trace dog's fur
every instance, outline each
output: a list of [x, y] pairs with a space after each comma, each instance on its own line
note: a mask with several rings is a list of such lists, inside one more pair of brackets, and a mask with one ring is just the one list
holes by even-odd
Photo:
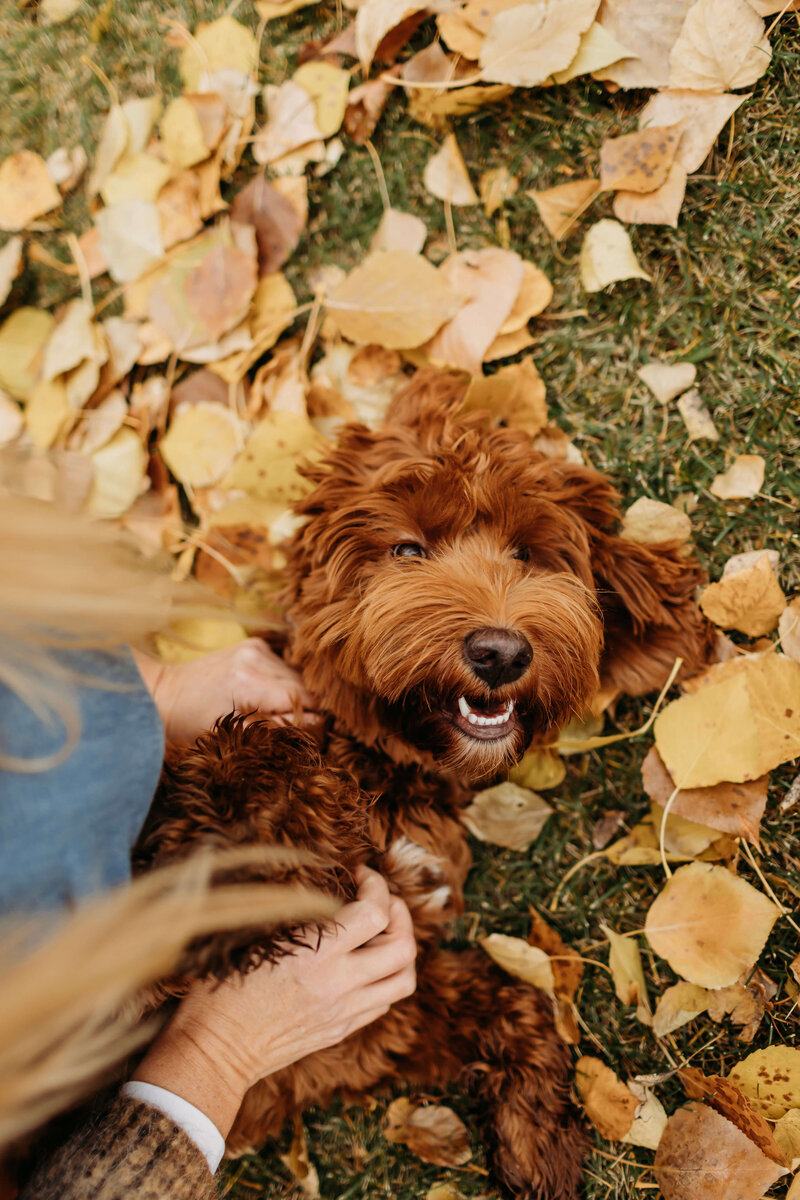
[[[599, 473], [537, 454], [524, 433], [494, 427], [481, 415], [458, 416], [464, 383], [458, 375], [421, 372], [399, 392], [381, 429], [347, 426], [326, 461], [309, 472], [315, 486], [297, 510], [307, 518], [289, 550], [289, 654], [326, 717], [321, 734], [231, 719], [168, 765], [138, 853], [138, 866], [179, 857], [200, 841], [270, 843], [311, 849], [324, 860], [293, 867], [284, 875], [351, 899], [355, 866], [365, 861], [384, 873], [412, 910], [419, 947], [417, 992], [364, 1031], [261, 1082], [248, 1094], [228, 1144], [234, 1154], [278, 1132], [290, 1110], [340, 1094], [359, 1095], [388, 1080], [439, 1085], [460, 1076], [471, 1080], [489, 1103], [495, 1172], [516, 1197], [572, 1197], [578, 1189], [583, 1137], [569, 1101], [569, 1056], [553, 1029], [545, 995], [500, 973], [480, 950], [450, 951], [439, 946], [450, 918], [459, 911], [470, 857], [459, 815], [472, 783], [490, 780], [519, 759], [532, 739], [546, 742], [571, 715], [581, 713], [601, 685], [637, 695], [662, 686], [678, 654], [695, 670], [709, 655], [709, 631], [692, 598], [701, 574], [696, 561], [673, 544], [643, 546], [617, 536], [618, 495]], [[186, 971], [220, 975], [287, 952], [304, 932], [251, 933], [197, 947]], [[465, 637], [484, 629], [509, 630], [529, 643], [533, 658], [519, 676], [491, 687], [464, 656]], [[490, 741], [471, 735], [457, 714], [460, 695], [478, 708], [515, 701], [509, 729]], [[392, 548], [411, 544], [422, 549], [397, 558]]]

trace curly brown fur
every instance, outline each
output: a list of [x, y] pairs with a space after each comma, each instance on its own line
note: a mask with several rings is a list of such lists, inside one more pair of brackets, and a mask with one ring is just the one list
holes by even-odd
[[[663, 684], [677, 654], [694, 670], [707, 657], [710, 634], [692, 599], [700, 568], [677, 545], [639, 546], [618, 537], [619, 498], [611, 485], [593, 470], [547, 458], [533, 450], [526, 434], [494, 426], [482, 415], [460, 416], [463, 376], [423, 371], [399, 392], [382, 427], [347, 426], [326, 461], [309, 471], [314, 487], [297, 508], [306, 519], [289, 549], [287, 602], [290, 631], [287, 652], [318, 701], [326, 722], [316, 733], [230, 719], [167, 768], [141, 847], [139, 866], [180, 856], [196, 843], [265, 842], [314, 852], [316, 860], [278, 874], [349, 897], [355, 865], [364, 861], [382, 871], [412, 911], [419, 950], [417, 993], [346, 1042], [259, 1083], [247, 1096], [228, 1145], [235, 1154], [277, 1132], [291, 1109], [401, 1078], [426, 1086], [462, 1077], [478, 1087], [489, 1105], [496, 1171], [516, 1198], [567, 1198], [577, 1195], [583, 1138], [568, 1100], [568, 1053], [553, 1030], [548, 1001], [535, 989], [512, 983], [479, 952], [454, 953], [438, 948], [449, 919], [459, 911], [470, 858], [460, 814], [471, 782], [493, 778], [520, 758], [532, 738], [545, 738], [585, 707], [601, 684], [638, 694]], [[231, 971], [286, 952], [314, 931], [254, 932], [195, 949], [195, 973]]]

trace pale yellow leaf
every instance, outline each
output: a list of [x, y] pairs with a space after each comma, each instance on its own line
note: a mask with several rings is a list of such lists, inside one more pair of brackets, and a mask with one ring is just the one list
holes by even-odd
[[769, 65], [771, 50], [763, 22], [745, 0], [698, 0], [688, 11], [679, 35], [670, 53], [669, 88], [688, 89], [720, 93], [749, 86], [762, 76]]
[[605, 29], [626, 46], [633, 57], [619, 61], [595, 72], [596, 78], [614, 81], [624, 88], [659, 88], [667, 85], [669, 74], [669, 53], [680, 31], [687, 12], [695, 0], [634, 0], [602, 0], [597, 16], [598, 21]]
[[620, 535], [624, 538], [642, 544], [656, 544], [672, 541], [682, 543], [690, 540], [692, 532], [691, 521], [687, 514], [670, 505], [645, 497], [641, 497], [624, 513]]
[[719, 434], [697, 388], [692, 388], [677, 399], [677, 407], [689, 435], [690, 440], [702, 440], [719, 441]]
[[531, 191], [527, 193], [535, 202], [541, 218], [552, 237], [557, 240], [566, 236], [600, 190], [600, 182], [595, 179], [581, 179], [540, 191]]
[[701, 823], [723, 833], [758, 844], [759, 825], [765, 811], [769, 778], [767, 774], [755, 780], [738, 783], [723, 782], [710, 787], [675, 790], [674, 782], [661, 759], [656, 748], [652, 746], [642, 765], [642, 784], [649, 798], [662, 806], [670, 802], [670, 815], [682, 816]]
[[58, 323], [54, 328], [43, 351], [41, 371], [41, 379], [48, 381], [76, 367], [85, 359], [95, 355], [95, 342], [92, 305], [81, 299], [74, 299], [66, 306]]
[[95, 407], [81, 411], [67, 441], [67, 448], [82, 454], [91, 454], [109, 442], [122, 426], [129, 411], [127, 401], [123, 393], [118, 389], [114, 389]]
[[255, 0], [255, 8], [261, 18], [267, 21], [290, 14], [315, 2], [315, 0], [271, 0]]
[[60, 436], [68, 431], [75, 419], [75, 412], [67, 399], [66, 388], [62, 380], [58, 379], [50, 382], [41, 381], [34, 386], [25, 408], [25, 428], [33, 441], [40, 449], [49, 449]]
[[423, 175], [423, 181], [426, 188], [431, 194], [442, 200], [457, 206], [469, 206], [479, 203], [479, 198], [471, 183], [465, 163], [454, 134], [449, 134], [438, 151], [428, 160]]
[[713, 623], [724, 629], [735, 629], [754, 638], [770, 633], [775, 629], [786, 605], [786, 599], [766, 554], [762, 554], [752, 566], [724, 576], [718, 581], [707, 586], [700, 595], [699, 604], [702, 611]]
[[545, 273], [531, 263], [523, 260], [523, 279], [510, 313], [498, 331], [502, 335], [512, 333], [524, 328], [533, 317], [539, 315], [549, 304], [553, 295], [553, 287]]
[[785, 654], [796, 661], [800, 662], [800, 595], [791, 600], [783, 612], [779, 621], [778, 628], [782, 649]]
[[577, 53], [567, 68], [554, 73], [554, 83], [563, 84], [581, 75], [598, 71], [622, 59], [629, 58], [631, 53], [617, 38], [600, 24], [596, 20], [582, 36]]
[[639, 115], [639, 125], [640, 129], [671, 126], [682, 121], [683, 127], [674, 162], [690, 174], [698, 169], [706, 159], [724, 125], [748, 96], [680, 90], [662, 90], [651, 96]]
[[796, 1170], [800, 1163], [800, 1107], [791, 1109], [783, 1116], [779, 1118], [773, 1130], [775, 1141], [792, 1169]]
[[142, 153], [146, 150], [154, 127], [161, 114], [163, 106], [161, 96], [156, 94], [150, 96], [132, 97], [124, 101], [121, 106], [127, 129], [127, 139], [124, 153], [131, 155]]
[[350, 73], [327, 62], [311, 61], [300, 66], [292, 77], [292, 81], [304, 89], [315, 103], [316, 124], [322, 137], [327, 138], [332, 137], [341, 127], [347, 103], [350, 77]]
[[689, 982], [708, 988], [721, 988], [734, 984], [741, 974], [754, 966], [780, 913], [779, 907], [744, 880], [720, 866], [695, 862], [678, 868], [651, 906], [645, 922], [645, 934], [654, 951], [667, 960], [674, 971]]
[[56, 322], [51, 313], [41, 309], [24, 306], [12, 312], [0, 327], [0, 385], [18, 400], [26, 401], [30, 395], [38, 377], [39, 357]]
[[88, 156], [82, 146], [78, 145], [70, 149], [61, 146], [45, 160], [48, 171], [52, 180], [63, 194], [71, 190], [77, 185], [88, 165]]
[[692, 983], [682, 981], [670, 987], [659, 997], [653, 1016], [652, 1028], [656, 1037], [661, 1038], [686, 1024], [708, 1008], [712, 995], [709, 990]]
[[51, 178], [46, 165], [41, 156], [29, 150], [22, 150], [5, 159], [0, 166], [0, 229], [13, 232], [22, 230], [38, 217], [59, 206], [62, 202], [60, 193]]
[[274, 164], [300, 148], [316, 144], [322, 137], [317, 121], [316, 104], [307, 91], [297, 83], [287, 80], [279, 86], [267, 85], [265, 94], [268, 116], [267, 122], [259, 131], [252, 145], [253, 157], [261, 164]]
[[176, 413], [165, 436], [161, 440], [159, 446], [160, 453], [173, 475], [182, 483], [194, 487], [210, 486], [218, 482], [229, 469], [244, 443], [244, 428], [241, 420], [234, 412], [220, 404], [206, 401], [199, 401], [182, 408]]
[[157, 634], [155, 638], [156, 649], [160, 658], [168, 662], [186, 662], [203, 657], [216, 650], [225, 649], [235, 645], [246, 639], [248, 635], [243, 626], [234, 620], [211, 618], [181, 618], [172, 622], [167, 633]]
[[561, 757], [552, 751], [533, 749], [529, 749], [522, 758], [508, 773], [511, 781], [534, 791], [543, 790], [559, 786], [564, 780], [566, 773], [566, 767]]
[[163, 257], [164, 253], [159, 212], [154, 203], [132, 198], [100, 210], [94, 219], [99, 232], [101, 247], [107, 263], [109, 273], [115, 282], [126, 283], [136, 280]]
[[258, 61], [258, 47], [253, 33], [230, 16], [225, 15], [212, 22], [200, 24], [195, 31], [192, 41], [183, 50], [180, 61], [180, 74], [186, 88], [192, 91], [199, 90], [204, 75], [231, 68], [249, 77]]
[[517, 193], [519, 186], [519, 181], [516, 176], [512, 176], [506, 167], [491, 168], [482, 174], [479, 181], [479, 192], [486, 216], [491, 217], [502, 208], [503, 204]]
[[23, 243], [20, 237], [11, 237], [0, 250], [0, 307], [4, 303], [9, 294], [15, 278], [20, 274], [23, 263]]
[[510, 974], [540, 989], [552, 994], [555, 987], [553, 968], [548, 954], [523, 939], [495, 933], [479, 939], [481, 947], [501, 968]]
[[750, 1101], [752, 1106], [770, 1120], [778, 1120], [794, 1109], [800, 1109], [800, 1049], [790, 1045], [776, 1044], [753, 1052], [731, 1070], [728, 1077]]
[[685, 169], [674, 161], [670, 167], [665, 182], [652, 192], [641, 194], [634, 191], [620, 190], [616, 192], [613, 204], [613, 210], [616, 218], [626, 223], [664, 225], [677, 229], [678, 219], [685, 196], [687, 178]]
[[757, 495], [763, 485], [766, 463], [762, 455], [741, 455], [736, 457], [728, 471], [716, 476], [709, 486], [710, 492], [722, 499], [748, 499]]
[[480, 51], [479, 62], [483, 79], [515, 86], [532, 87], [542, 83], [557, 72], [569, 67], [579, 50], [582, 36], [592, 25], [600, 0], [540, 0], [496, 12]]
[[609, 941], [609, 967], [613, 977], [616, 995], [623, 1004], [636, 1007], [636, 1015], [640, 1022], [649, 1025], [652, 1020], [650, 1007], [638, 944], [634, 938], [621, 936], [605, 924], [601, 924], [601, 929]]
[[222, 482], [225, 489], [241, 489], [258, 498], [285, 506], [304, 495], [309, 489], [309, 483], [297, 474], [297, 466], [322, 456], [327, 444], [306, 417], [290, 412], [269, 413], [259, 423]]
[[370, 242], [370, 252], [380, 250], [387, 251], [400, 250], [415, 254], [421, 253], [427, 237], [427, 229], [423, 220], [418, 216], [389, 207], [384, 212], [380, 222]]
[[483, 355], [483, 362], [487, 363], [514, 356], [527, 349], [535, 343], [526, 327], [508, 334], [498, 334]]
[[[496, 420], [510, 427], [523, 429], [533, 438], [547, 425], [546, 391], [544, 383], [532, 360], [529, 356], [519, 362], [501, 368], [490, 376], [474, 376], [465, 393], [461, 411], [468, 412], [487, 410], [492, 413]], [[547, 759], [552, 753], [548, 751], [530, 750], [525, 755], [544, 755]]]
[[695, 381], [697, 370], [695, 364], [688, 362], [668, 363], [656, 360], [637, 370], [637, 374], [658, 400], [665, 404], [689, 389]]
[[537, 839], [543, 827], [553, 810], [542, 798], [535, 793], [512, 782], [505, 782], [475, 794], [471, 804], [461, 813], [461, 820], [473, 835], [482, 841], [516, 850], [524, 850]]
[[463, 10], [456, 8], [438, 14], [436, 22], [439, 33], [446, 46], [455, 53], [459, 54], [468, 60], [477, 61], [480, 54], [484, 39], [484, 33], [475, 28], [464, 15]]
[[117, 518], [129, 509], [142, 490], [146, 478], [147, 454], [138, 435], [130, 428], [121, 428], [109, 442], [91, 455], [94, 471], [94, 476], [85, 509], [90, 515], [101, 518]]
[[211, 154], [211, 149], [206, 143], [200, 119], [194, 107], [186, 97], [181, 96], [176, 98], [169, 104], [162, 117], [160, 127], [162, 145], [167, 159], [179, 169], [188, 168], [206, 159]]
[[87, 197], [90, 201], [98, 192], [128, 147], [130, 132], [125, 113], [119, 104], [113, 103], [104, 123], [98, 146], [93, 158], [91, 170], [87, 180]]
[[580, 269], [581, 281], [586, 291], [597, 292], [618, 281], [634, 278], [650, 281], [651, 277], [641, 267], [634, 254], [629, 236], [623, 226], [611, 219], [602, 219], [589, 228], [585, 236], [580, 255]]
[[456, 313], [463, 302], [440, 272], [421, 256], [402, 251], [376, 251], [367, 256], [328, 297], [326, 304], [342, 334], [352, 341], [364, 344], [375, 343], [391, 349], [413, 348], [428, 340], [442, 325]]
[[645, 1086], [634, 1080], [629, 1080], [627, 1086], [639, 1102], [633, 1122], [629, 1130], [619, 1139], [623, 1142], [653, 1150], [657, 1149], [667, 1123], [667, 1114], [658, 1098]]
[[81, 8], [82, 0], [39, 0], [38, 13], [42, 24], [59, 24], [68, 20]]

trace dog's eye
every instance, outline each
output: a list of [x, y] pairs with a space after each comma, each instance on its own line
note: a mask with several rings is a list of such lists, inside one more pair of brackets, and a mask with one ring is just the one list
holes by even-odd
[[526, 563], [530, 561], [530, 552], [528, 547], [524, 546], [518, 546], [513, 551], [513, 557], [519, 561]]
[[393, 557], [398, 558], [427, 558], [427, 554], [424, 548], [420, 544], [409, 542], [394, 545], [391, 552]]

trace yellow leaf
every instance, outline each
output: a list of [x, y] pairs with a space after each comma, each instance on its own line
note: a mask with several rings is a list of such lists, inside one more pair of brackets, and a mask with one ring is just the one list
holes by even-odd
[[423, 175], [423, 182], [428, 191], [436, 197], [457, 206], [469, 206], [479, 203], [479, 198], [470, 181], [468, 173], [454, 134], [450, 133], [446, 138], [439, 150], [428, 160]]
[[100, 210], [94, 220], [99, 231], [101, 247], [107, 263], [109, 273], [115, 282], [128, 283], [136, 280], [163, 257], [164, 252], [159, 211], [153, 203], [138, 199], [129, 199]]
[[40, 0], [38, 8], [39, 18], [42, 24], [60, 24], [70, 19], [81, 6], [83, 0]]
[[296, 300], [291, 287], [280, 271], [263, 276], [259, 281], [251, 302], [249, 322], [252, 345], [249, 349], [238, 352], [212, 364], [210, 369], [229, 383], [238, 383], [254, 363], [277, 342], [280, 335], [293, 321], [296, 313]]
[[326, 442], [313, 427], [307, 417], [293, 413], [280, 411], [266, 415], [259, 423], [223, 481], [223, 487], [241, 489], [260, 499], [286, 505], [308, 492], [309, 484], [297, 474], [297, 467], [305, 462], [318, 458], [324, 453]]
[[670, 815], [683, 816], [720, 832], [758, 844], [759, 824], [766, 808], [768, 774], [753, 781], [737, 783], [723, 782], [710, 787], [685, 789], [675, 792], [674, 781], [664, 765], [656, 748], [652, 747], [642, 765], [642, 781], [646, 794], [661, 807], [670, 801]]
[[542, 83], [557, 72], [566, 69], [578, 54], [582, 36], [592, 25], [600, 0], [551, 0], [547, 5], [528, 3], [496, 12], [480, 51], [479, 62], [483, 79], [515, 86], [532, 87]]
[[630, 56], [631, 52], [623, 45], [602, 25], [595, 21], [582, 36], [578, 50], [568, 67], [554, 73], [554, 82], [560, 85], [582, 75], [597, 71]]
[[692, 531], [691, 521], [687, 514], [670, 505], [641, 496], [624, 514], [620, 534], [624, 538], [642, 544], [657, 544], [665, 542], [675, 542], [682, 543], [690, 540]]
[[46, 165], [40, 155], [28, 150], [22, 150], [5, 159], [0, 167], [0, 229], [15, 232], [25, 228], [38, 217], [61, 205], [61, 195], [51, 178]]
[[90, 515], [101, 518], [117, 518], [128, 510], [141, 492], [145, 478], [148, 456], [138, 436], [131, 428], [121, 428], [109, 442], [91, 455], [94, 471], [94, 477], [86, 504], [86, 510]]
[[773, 1132], [776, 1143], [794, 1171], [800, 1163], [800, 1108], [793, 1108], [778, 1120], [774, 1128]]
[[689, 362], [668, 363], [656, 360], [637, 370], [637, 374], [660, 402], [666, 404], [672, 399], [691, 388], [695, 380], [697, 371], [695, 365]]
[[178, 168], [188, 168], [206, 159], [211, 154], [211, 149], [206, 143], [200, 119], [194, 107], [186, 97], [181, 96], [176, 98], [169, 104], [162, 117], [160, 127], [162, 144], [166, 158]]
[[790, 1110], [800, 1109], [800, 1049], [793, 1046], [776, 1044], [753, 1052], [731, 1070], [728, 1077], [750, 1101], [753, 1107], [771, 1121], [784, 1117]]
[[483, 363], [493, 362], [501, 359], [513, 357], [532, 346], [534, 341], [526, 327], [510, 334], [498, 334], [484, 353]]
[[[547, 424], [546, 391], [544, 383], [532, 360], [530, 357], [501, 368], [490, 376], [475, 375], [469, 385], [463, 399], [461, 411], [468, 412], [487, 410], [500, 422], [511, 427], [524, 429], [531, 437], [535, 437]], [[546, 754], [551, 753], [532, 750], [525, 754]], [[561, 782], [562, 774], [556, 782]]]
[[544, 800], [534, 792], [510, 782], [505, 782], [475, 794], [471, 804], [461, 813], [461, 819], [473, 835], [482, 841], [516, 850], [524, 850], [537, 839], [543, 827], [553, 810]]
[[300, 66], [292, 77], [293, 82], [303, 88], [315, 102], [316, 124], [322, 137], [327, 138], [331, 137], [340, 129], [347, 104], [350, 77], [350, 73], [329, 63], [320, 61], [311, 61]]
[[710, 492], [722, 499], [749, 499], [758, 494], [763, 484], [766, 464], [764, 458], [759, 455], [741, 455], [736, 457], [730, 468], [724, 473], [715, 476], [710, 486]]
[[446, 260], [439, 270], [454, 292], [464, 297], [465, 302], [453, 316], [423, 348], [431, 362], [462, 368], [474, 374], [480, 373], [483, 357], [511, 313], [524, 281], [523, 261], [515, 252], [494, 247], [458, 252]]
[[692, 1020], [707, 1009], [712, 998], [712, 994], [708, 989], [700, 987], [695, 984], [682, 981], [667, 989], [659, 998], [654, 1012], [652, 1025], [655, 1036], [661, 1038]]
[[41, 373], [41, 378], [47, 382], [79, 365], [84, 359], [95, 356], [94, 328], [92, 318], [92, 305], [81, 299], [75, 299], [67, 305], [58, 323], [54, 328], [43, 351]]
[[68, 431], [75, 419], [75, 411], [68, 402], [64, 380], [59, 379], [49, 382], [41, 381], [34, 386], [25, 409], [25, 426], [34, 443], [42, 449], [49, 449], [60, 436]]
[[778, 628], [782, 648], [785, 654], [796, 661], [800, 662], [800, 597], [795, 597], [787, 606], [780, 618]]
[[479, 56], [484, 38], [484, 33], [475, 28], [465, 16], [463, 9], [455, 8], [450, 10], [446, 10], [438, 15], [436, 22], [439, 33], [446, 46], [455, 53], [462, 55], [465, 59], [476, 61]]
[[566, 776], [566, 767], [561, 757], [552, 751], [546, 750], [529, 749], [520, 761], [509, 772], [509, 779], [520, 786], [535, 791], [558, 787]]
[[742, 973], [754, 966], [781, 911], [775, 904], [745, 881], [720, 866], [695, 862], [678, 868], [651, 906], [645, 922], [645, 934], [654, 951], [667, 960], [674, 971], [688, 981], [707, 988], [722, 988], [734, 984]]
[[87, 197], [90, 201], [99, 191], [128, 147], [130, 130], [123, 107], [115, 103], [110, 108], [104, 124], [97, 150], [94, 156], [92, 169], [87, 180]]
[[647, 1025], [651, 1024], [652, 1019], [639, 948], [635, 939], [618, 934], [605, 924], [601, 924], [601, 929], [609, 941], [609, 965], [613, 978], [617, 997], [623, 1004], [636, 1007], [636, 1015], [640, 1022]]
[[605, 218], [595, 223], [586, 233], [580, 255], [580, 269], [581, 281], [586, 291], [597, 292], [618, 281], [634, 278], [650, 281], [651, 277], [641, 267], [634, 254], [628, 233], [618, 222]]
[[702, 166], [724, 125], [748, 96], [698, 92], [693, 90], [676, 89], [660, 91], [651, 96], [639, 115], [639, 129], [670, 126], [682, 121], [683, 127], [674, 162], [690, 174]]
[[151, 96], [132, 97], [122, 103], [121, 108], [127, 129], [127, 137], [124, 154], [131, 156], [144, 153], [149, 143], [153, 128], [162, 111], [162, 101], [159, 93]]
[[713, 623], [724, 629], [735, 629], [754, 638], [768, 634], [775, 629], [786, 605], [786, 598], [774, 573], [767, 554], [763, 552], [752, 566], [726, 574], [718, 581], [707, 586], [700, 595], [699, 607]]
[[424, 258], [404, 251], [377, 251], [367, 256], [328, 297], [326, 305], [343, 335], [352, 341], [364, 344], [375, 343], [390, 349], [415, 348], [429, 339], [439, 327], [457, 312], [462, 302], [443, 275]]
[[366, 0], [360, 6], [356, 15], [355, 28], [355, 40], [356, 50], [366, 77], [369, 68], [376, 50], [386, 35], [403, 22], [406, 18], [427, 7], [425, 3], [420, 3], [416, 0]]
[[20, 405], [0, 389], [0, 447], [8, 445], [15, 440], [25, 427], [24, 417]]
[[540, 191], [531, 191], [527, 194], [534, 200], [540, 216], [548, 231], [554, 239], [560, 240], [568, 234], [579, 218], [600, 190], [599, 179], [581, 179]]
[[553, 287], [545, 273], [531, 263], [523, 261], [523, 280], [512, 309], [500, 328], [499, 334], [504, 335], [516, 332], [525, 328], [530, 320], [541, 313], [549, 304], [553, 295]]
[[252, 74], [258, 59], [258, 47], [251, 31], [230, 16], [225, 15], [210, 23], [201, 23], [196, 29], [192, 40], [182, 52], [179, 66], [180, 74], [186, 88], [192, 91], [200, 90], [199, 86], [204, 76], [228, 69], [233, 69], [247, 76]]
[[667, 1115], [661, 1103], [646, 1086], [632, 1080], [626, 1085], [639, 1102], [633, 1122], [629, 1130], [619, 1139], [623, 1142], [653, 1150], [657, 1149], [667, 1123]]
[[22, 307], [14, 311], [0, 327], [0, 385], [14, 397], [24, 401], [28, 399], [35, 385], [38, 373], [38, 360], [55, 324], [52, 314], [43, 310], [30, 307]]
[[500, 934], [492, 934], [479, 939], [481, 947], [506, 972], [552, 995], [555, 987], [553, 971], [548, 954], [523, 939]]
[[481, 176], [479, 183], [480, 197], [487, 217], [492, 217], [503, 205], [506, 200], [512, 197], [518, 192], [519, 182], [516, 176], [511, 176], [507, 168], [501, 167], [485, 171]]
[[290, 14], [315, 2], [315, 0], [276, 0], [272, 2], [268, 0], [255, 0], [255, 8], [261, 18], [267, 21]]
[[416, 89], [410, 93], [408, 109], [409, 115], [420, 122], [433, 128], [443, 130], [449, 126], [449, 118], [463, 117], [512, 94], [513, 88], [507, 85], [497, 84], [484, 86], [478, 85], [470, 85], [441, 92], [430, 89]]
[[652, 192], [664, 183], [675, 155], [682, 131], [682, 123], [670, 127], [648, 128], [630, 134], [605, 139], [601, 147], [600, 156], [601, 177], [600, 182], [603, 190], [623, 189], [639, 193]]
[[769, 65], [771, 50], [763, 22], [745, 0], [698, 0], [688, 11], [679, 35], [670, 53], [669, 88], [683, 88], [701, 91], [724, 92], [748, 86], [761, 77]]
[[11, 237], [0, 250], [0, 307], [4, 303], [9, 294], [14, 281], [21, 271], [23, 264], [23, 243], [20, 237]]
[[614, 1141], [622, 1139], [631, 1129], [640, 1101], [623, 1082], [619, 1080], [614, 1072], [600, 1060], [592, 1056], [581, 1056], [575, 1066], [575, 1083], [588, 1119], [603, 1137]]
[[315, 102], [306, 89], [290, 79], [278, 86], [268, 85], [264, 91], [268, 114], [268, 120], [255, 137], [252, 146], [254, 159], [261, 164], [273, 164], [297, 150], [320, 141], [322, 134], [317, 123], [317, 110]]
[[242, 448], [244, 441], [242, 422], [236, 414], [219, 403], [199, 401], [181, 409], [177, 412], [159, 446], [160, 453], [172, 473], [181, 483], [196, 487], [209, 486], [219, 481], [230, 468], [236, 455]]
[[686, 427], [690, 440], [702, 440], [719, 441], [719, 435], [712, 419], [697, 389], [692, 388], [678, 398], [677, 407]]
[[169, 634], [158, 634], [155, 638], [155, 645], [160, 658], [168, 662], [187, 662], [206, 655], [211, 652], [233, 646], [246, 639], [248, 634], [242, 625], [234, 620], [210, 618], [181, 618], [171, 623]]
[[380, 222], [370, 242], [370, 252], [380, 250], [387, 251], [400, 250], [415, 254], [421, 253], [427, 237], [427, 229], [421, 217], [392, 208], [388, 208], [384, 212]]
[[718, 682], [712, 683], [667, 705], [655, 721], [655, 740], [660, 754], [677, 785], [682, 788], [709, 786], [724, 780], [736, 782], [758, 778], [774, 767], [800, 754], [800, 664], [779, 654], [770, 653], [760, 656], [749, 656], [727, 665], [732, 669]]
[[107, 177], [100, 191], [105, 204], [111, 205], [121, 200], [137, 198], [148, 201], [155, 201], [159, 193], [171, 176], [172, 170], [169, 165], [147, 154], [139, 153], [134, 155], [126, 154], [120, 161], [112, 174]]
[[613, 204], [615, 218], [627, 223], [665, 225], [676, 228], [685, 196], [687, 178], [685, 169], [674, 161], [669, 169], [665, 182], [655, 190], [646, 194], [641, 194], [634, 191], [620, 190], [616, 192]]

